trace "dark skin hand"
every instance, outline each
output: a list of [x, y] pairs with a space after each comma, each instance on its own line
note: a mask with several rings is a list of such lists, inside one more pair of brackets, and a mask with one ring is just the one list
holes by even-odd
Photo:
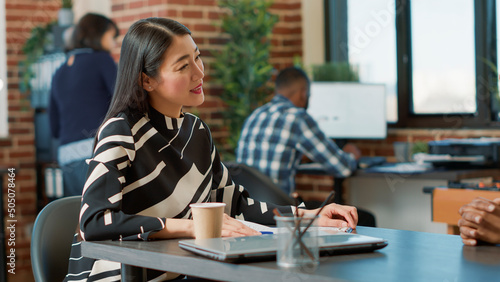
[[472, 202], [461, 207], [458, 213], [462, 216], [458, 223], [460, 230], [460, 235], [465, 245], [476, 245], [481, 241], [482, 241], [494, 244], [500, 244], [500, 197], [493, 200], [480, 197], [476, 197]]
[[342, 147], [342, 150], [347, 153], [352, 153], [357, 161], [358, 160], [361, 156], [361, 152], [354, 144], [348, 143]]

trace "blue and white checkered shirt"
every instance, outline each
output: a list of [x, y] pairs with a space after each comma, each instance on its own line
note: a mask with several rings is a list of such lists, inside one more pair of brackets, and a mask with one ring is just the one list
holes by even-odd
[[295, 190], [295, 175], [303, 154], [315, 162], [322, 164], [329, 173], [336, 177], [347, 177], [356, 169], [357, 163], [353, 155], [342, 151], [337, 145], [322, 132], [314, 119], [302, 108], [297, 107], [289, 100], [281, 95], [276, 95], [270, 102], [256, 109], [247, 119], [243, 127], [236, 152], [237, 162], [244, 163], [259, 170], [270, 177], [284, 191], [289, 194]]

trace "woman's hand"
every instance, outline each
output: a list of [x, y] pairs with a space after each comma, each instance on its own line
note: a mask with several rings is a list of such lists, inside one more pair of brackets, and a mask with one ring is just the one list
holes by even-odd
[[[332, 203], [324, 207], [320, 214], [318, 222], [319, 226], [344, 227], [350, 227], [355, 229], [358, 221], [358, 215], [357, 210], [354, 206], [340, 205]], [[312, 210], [300, 210], [307, 214], [311, 214], [313, 215], [317, 213], [318, 209], [314, 209]]]
[[249, 227], [237, 220], [233, 218], [226, 214], [224, 214], [222, 229], [222, 233], [221, 236], [224, 237], [237, 237], [248, 236], [261, 235], [261, 233]]
[[477, 245], [479, 240], [495, 244], [500, 244], [500, 198], [497, 198], [492, 201], [481, 197], [477, 197], [472, 202], [461, 207], [459, 212], [462, 217], [458, 222], [458, 226], [460, 227], [460, 235], [463, 239], [463, 243], [467, 245]]

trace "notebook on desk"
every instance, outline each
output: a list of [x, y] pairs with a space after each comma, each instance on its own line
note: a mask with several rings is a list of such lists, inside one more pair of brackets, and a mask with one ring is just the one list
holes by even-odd
[[[183, 240], [179, 241], [179, 246], [184, 249], [209, 258], [221, 261], [231, 262], [246, 261], [250, 260], [275, 259], [277, 247], [277, 234], [264, 234], [266, 235], [243, 237], [232, 237], [205, 239], [197, 239]], [[339, 231], [331, 233], [320, 231], [318, 240], [320, 255], [330, 255], [350, 253], [369, 252], [385, 247], [388, 243], [384, 239]]]

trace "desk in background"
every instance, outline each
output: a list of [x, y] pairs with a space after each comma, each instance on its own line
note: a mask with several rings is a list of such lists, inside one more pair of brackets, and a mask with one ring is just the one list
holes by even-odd
[[[353, 205], [373, 213], [376, 217], [377, 227], [415, 231], [429, 232], [447, 234], [447, 224], [432, 221], [431, 208], [431, 195], [422, 193], [424, 187], [445, 187], [451, 182], [457, 182], [465, 180], [496, 176], [500, 175], [500, 169], [431, 169], [423, 170], [410, 164], [402, 163], [395, 169], [376, 170], [372, 168], [358, 170], [350, 177], [346, 179], [335, 179], [333, 188], [338, 196], [345, 194], [345, 199], [338, 199], [334, 202]], [[302, 166], [299, 172], [305, 174], [327, 175], [327, 173], [315, 164]]]
[[457, 225], [460, 218], [458, 211], [462, 206], [471, 202], [475, 197], [483, 197], [492, 200], [500, 197], [500, 190], [493, 191], [474, 189], [446, 188], [435, 187], [437, 188], [424, 189], [424, 192], [431, 194], [432, 218], [432, 222], [437, 222], [446, 223], [447, 225], [448, 234], [459, 234], [459, 230]]
[[361, 170], [346, 181], [348, 203], [369, 210], [375, 214], [378, 227], [447, 234], [447, 225], [443, 223], [433, 222], [431, 212], [431, 195], [423, 193], [423, 187], [445, 187], [451, 182], [458, 182], [466, 180], [489, 177], [500, 175], [500, 169], [474, 169], [452, 170], [438, 169], [417, 173], [396, 173], [392, 172], [378, 173]]
[[201, 257], [180, 248], [177, 240], [145, 241], [130, 241], [82, 242], [82, 254], [87, 257], [105, 259], [135, 266], [175, 272], [204, 278], [227, 281], [331, 281], [336, 279], [353, 281], [496, 281], [500, 275], [500, 246], [463, 246], [460, 236], [364, 227], [358, 227], [357, 233], [387, 239], [390, 245], [380, 250], [369, 253], [329, 256], [320, 258], [320, 265], [315, 269], [299, 269], [295, 271], [287, 271], [279, 268], [274, 261], [255, 262], [235, 264], [219, 262]]

